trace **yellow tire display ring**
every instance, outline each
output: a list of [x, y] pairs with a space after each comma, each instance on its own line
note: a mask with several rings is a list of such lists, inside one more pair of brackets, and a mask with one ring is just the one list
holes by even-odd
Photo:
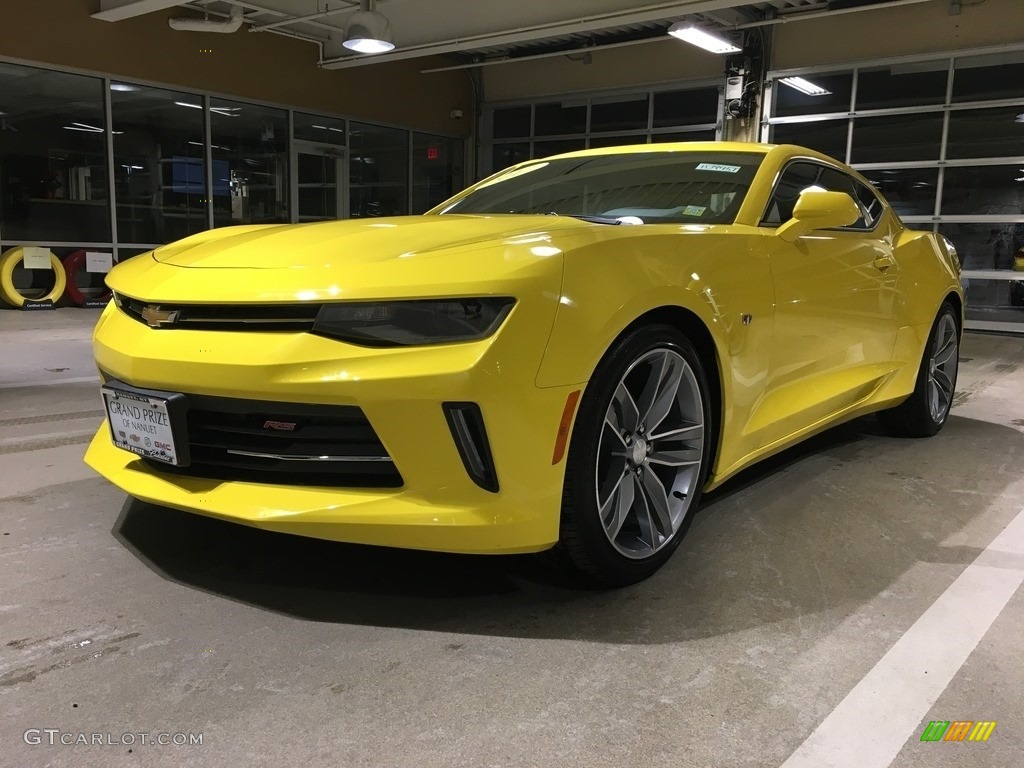
[[18, 289], [14, 283], [14, 276], [15, 270], [24, 260], [25, 248], [20, 246], [12, 248], [0, 255], [0, 298], [12, 306], [19, 307], [23, 306], [26, 300], [37, 301], [51, 301], [55, 303], [61, 298], [65, 291], [67, 279], [65, 271], [61, 262], [53, 253], [49, 252], [51, 270], [53, 274], [53, 287], [48, 289]]

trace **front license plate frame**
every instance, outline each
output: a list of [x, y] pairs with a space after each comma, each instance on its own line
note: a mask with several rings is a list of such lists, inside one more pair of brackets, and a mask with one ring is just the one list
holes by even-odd
[[[137, 388], [118, 381], [108, 381], [100, 387], [111, 440], [116, 447], [152, 461], [170, 466], [183, 467], [190, 463], [190, 456], [187, 429], [187, 407], [185, 394]], [[111, 404], [118, 402], [143, 419], [132, 418], [126, 413], [112, 413]], [[155, 418], [147, 420], [143, 411], [148, 411]], [[166, 415], [167, 425], [162, 424], [161, 413]], [[139, 438], [133, 441], [132, 436]]]

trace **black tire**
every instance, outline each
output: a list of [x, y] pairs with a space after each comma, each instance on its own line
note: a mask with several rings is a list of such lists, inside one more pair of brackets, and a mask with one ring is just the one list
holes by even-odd
[[[914, 391], [905, 401], [896, 407], [879, 412], [878, 417], [885, 430], [896, 437], [930, 437], [939, 432], [947, 421], [950, 412], [957, 379], [960, 332], [960, 318], [954, 306], [947, 301], [942, 304], [934, 322], [921, 360]], [[956, 347], [951, 357], [952, 371], [948, 400], [936, 416], [931, 405], [933, 390], [931, 373], [933, 360], [937, 352], [936, 342], [942, 328], [948, 328], [950, 320], [954, 329]]]
[[[680, 331], [670, 326], [660, 324], [640, 327], [617, 341], [598, 366], [584, 394], [576, 419], [568, 455], [557, 553], [575, 569], [602, 586], [623, 586], [643, 580], [655, 573], [672, 555], [692, 521], [710, 465], [714, 431], [707, 380], [703, 365], [693, 346]], [[615, 547], [601, 519], [596, 490], [600, 466], [598, 452], [607, 412], [621, 380], [643, 360], [664, 350], [680, 356], [694, 375], [685, 386], [700, 393], [700, 406], [691, 398], [693, 412], [700, 411], [703, 417], [703, 436], [699, 450], [691, 446], [690, 450], [700, 455], [700, 465], [687, 478], [687, 494], [670, 493], [676, 499], [687, 499], [681, 523], [649, 557], [626, 556]], [[631, 468], [625, 463], [625, 473], [636, 472], [636, 493], [644, 494], [642, 474], [646, 471], [656, 475], [655, 465]], [[652, 461], [656, 454], [654, 430], [648, 432]], [[684, 471], [656, 465], [662, 473]], [[672, 409], [681, 416], [681, 406], [673, 404]], [[649, 529], [653, 529], [654, 513], [648, 520]]]

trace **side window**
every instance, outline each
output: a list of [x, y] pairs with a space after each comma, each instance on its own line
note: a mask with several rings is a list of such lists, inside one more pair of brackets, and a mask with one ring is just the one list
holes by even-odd
[[857, 182], [857, 199], [865, 212], [865, 216], [869, 226], [873, 227], [877, 223], [883, 212], [884, 206], [875, 191], [871, 188], [863, 183]]
[[861, 209], [861, 217], [847, 228], [864, 230], [871, 228], [871, 222], [866, 218], [863, 204], [860, 201], [857, 181], [847, 174], [838, 170], [826, 167], [822, 172], [818, 185], [829, 191], [845, 192], [851, 196]]
[[769, 226], [779, 226], [792, 218], [792, 213], [801, 192], [805, 189], [816, 184], [822, 167], [811, 163], [796, 162], [787, 166], [777, 184], [766, 212], [762, 224]]
[[816, 186], [822, 189], [847, 193], [856, 201], [861, 211], [861, 217], [847, 228], [862, 230], [874, 227], [884, 207], [874, 192], [849, 175], [839, 170], [814, 163], [797, 161], [789, 165], [780, 178], [762, 222], [763, 226], [779, 226], [790, 219], [800, 194], [809, 187]]

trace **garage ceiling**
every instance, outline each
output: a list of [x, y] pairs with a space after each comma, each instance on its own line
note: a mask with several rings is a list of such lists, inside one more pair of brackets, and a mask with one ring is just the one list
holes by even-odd
[[341, 68], [439, 54], [456, 54], [464, 62], [492, 61], [561, 50], [570, 52], [593, 46], [629, 44], [654, 37], [662, 37], [672, 22], [687, 20], [727, 29], [781, 16], [812, 14], [863, 6], [923, 2], [931, 0], [762, 0], [753, 3], [734, 0], [676, 0], [672, 2], [637, 2], [633, 0], [520, 0], [514, 3], [473, 0], [377, 0], [376, 9], [388, 18], [397, 48], [389, 53], [372, 56], [354, 54], [341, 46], [348, 17], [359, 8], [359, 0], [195, 0], [185, 3], [162, 0], [100, 0], [100, 11], [94, 16], [113, 21], [178, 6], [214, 19], [227, 18], [233, 7], [243, 7], [248, 31], [284, 34], [323, 44], [322, 65], [327, 68]]

